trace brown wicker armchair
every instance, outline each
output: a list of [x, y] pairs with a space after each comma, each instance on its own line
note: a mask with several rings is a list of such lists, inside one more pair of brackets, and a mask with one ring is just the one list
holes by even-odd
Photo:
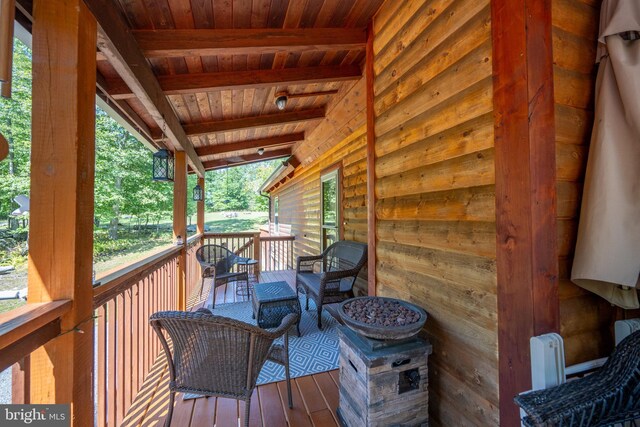
[[[248, 284], [248, 274], [246, 270], [237, 272], [232, 271], [235, 264], [240, 260], [246, 259], [235, 254], [225, 247], [217, 245], [203, 245], [196, 251], [196, 258], [201, 267], [202, 281], [201, 289], [205, 289], [204, 282], [206, 278], [213, 278], [213, 292], [218, 287], [224, 285], [232, 281], [244, 281]], [[214, 294], [212, 306], [215, 307], [215, 296]]]
[[[354, 296], [353, 287], [359, 272], [367, 260], [367, 244], [344, 240], [333, 243], [319, 256], [302, 256], [297, 258], [296, 281], [296, 291], [298, 295], [301, 290], [306, 294], [306, 310], [309, 310], [309, 297], [313, 299], [317, 307], [318, 319], [318, 328], [322, 329], [321, 317], [323, 304], [339, 302]], [[322, 262], [322, 272], [314, 272], [314, 264]]]
[[[153, 314], [150, 318], [150, 324], [158, 335], [168, 361], [170, 378], [169, 386], [170, 394], [168, 413], [164, 426], [170, 426], [176, 392], [194, 393], [209, 396], [217, 396], [231, 398], [245, 401], [245, 426], [249, 426], [249, 420], [251, 396], [261, 369], [267, 360], [284, 365], [287, 385], [289, 407], [292, 408], [288, 352], [288, 331], [298, 318], [298, 314], [290, 314], [285, 317], [278, 328], [272, 332], [260, 328], [237, 320], [211, 314], [206, 308], [193, 312], [167, 311]], [[274, 344], [274, 339], [284, 335], [284, 345]]]

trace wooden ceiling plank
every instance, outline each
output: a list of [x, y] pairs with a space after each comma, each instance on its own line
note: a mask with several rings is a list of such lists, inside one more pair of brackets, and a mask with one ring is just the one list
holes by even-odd
[[229, 159], [218, 159], [205, 162], [203, 164], [206, 171], [217, 169], [221, 169], [234, 166], [238, 166], [269, 160], [291, 156], [291, 148], [286, 148], [284, 149], [276, 150], [269, 152], [265, 152], [263, 156], [256, 154], [242, 156], [242, 160], [238, 161], [233, 161]]
[[196, 148], [196, 153], [200, 156], [215, 155], [229, 152], [233, 152], [251, 149], [265, 148], [286, 145], [290, 145], [298, 141], [304, 140], [304, 132], [300, 132], [290, 134], [258, 139], [253, 139], [227, 144], [220, 144], [209, 146], [200, 147]]
[[246, 117], [209, 122], [185, 124], [184, 129], [188, 136], [195, 136], [205, 134], [220, 132], [226, 132], [244, 129], [273, 126], [325, 118], [325, 112], [324, 107], [316, 109], [295, 111], [258, 116]]
[[[356, 65], [347, 65], [345, 66], [323, 66], [300, 68], [288, 68], [276, 70], [258, 70], [206, 73], [178, 74], [160, 76], [156, 77], [166, 95], [171, 95], [222, 90], [271, 87], [279, 85], [296, 85], [355, 80], [361, 79], [362, 74], [360, 68]], [[107, 81], [109, 95], [115, 99], [125, 99], [134, 97], [133, 92], [122, 79], [112, 78]]]
[[191, 143], [187, 137], [171, 105], [164, 94], [148, 62], [136, 44], [129, 27], [113, 2], [105, 0], [85, 0], [85, 3], [96, 18], [99, 26], [98, 37], [98, 46], [101, 51], [143, 104], [156, 122], [163, 128], [166, 123], [166, 134], [177, 149], [184, 150], [191, 166], [200, 176], [204, 176], [204, 168]]
[[366, 30], [362, 28], [287, 28], [283, 29], [257, 28], [255, 29], [182, 29], [160, 30], [133, 30], [132, 33], [146, 56], [150, 58], [155, 57], [223, 55], [232, 55], [285, 52], [302, 52], [312, 50], [364, 50], [366, 42]]

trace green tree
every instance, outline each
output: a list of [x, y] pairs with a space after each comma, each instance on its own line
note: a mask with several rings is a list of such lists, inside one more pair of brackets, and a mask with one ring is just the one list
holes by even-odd
[[96, 168], [95, 191], [95, 214], [100, 220], [109, 222], [112, 226], [112, 238], [116, 237], [117, 224], [124, 215], [137, 217], [139, 225], [148, 225], [150, 221], [157, 221], [163, 217], [171, 216], [173, 196], [173, 187], [168, 183], [153, 182], [151, 178], [152, 162], [152, 153], [147, 149], [142, 144], [104, 112], [98, 108], [96, 114]]
[[30, 181], [31, 102], [31, 82], [32, 78], [31, 53], [28, 47], [18, 40], [14, 39], [14, 52], [12, 87], [12, 95], [10, 99], [0, 98], [0, 132], [7, 138], [10, 148], [9, 157], [0, 163], [0, 218], [7, 218], [8, 214], [15, 208], [14, 197], [20, 194], [29, 195]]

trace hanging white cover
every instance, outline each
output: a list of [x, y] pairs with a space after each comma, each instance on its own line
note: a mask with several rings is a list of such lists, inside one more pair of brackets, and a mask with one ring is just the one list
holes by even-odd
[[598, 57], [600, 63], [596, 84], [596, 103], [594, 124], [587, 166], [577, 242], [571, 277], [574, 283], [601, 296], [610, 302], [623, 308], [639, 308], [638, 292], [640, 269], [640, 40], [633, 40], [637, 35], [620, 34], [640, 30], [640, 0], [603, 0], [601, 12]]

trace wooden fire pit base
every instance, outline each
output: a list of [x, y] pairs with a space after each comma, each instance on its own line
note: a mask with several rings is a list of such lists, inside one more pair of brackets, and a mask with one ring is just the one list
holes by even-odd
[[338, 418], [343, 427], [359, 427], [366, 426], [377, 427], [397, 425], [407, 426], [428, 426], [428, 373], [427, 362], [432, 350], [429, 342], [417, 337], [383, 346], [371, 346], [366, 343], [370, 340], [357, 334], [349, 328], [343, 326], [339, 328], [340, 346], [340, 380]]

